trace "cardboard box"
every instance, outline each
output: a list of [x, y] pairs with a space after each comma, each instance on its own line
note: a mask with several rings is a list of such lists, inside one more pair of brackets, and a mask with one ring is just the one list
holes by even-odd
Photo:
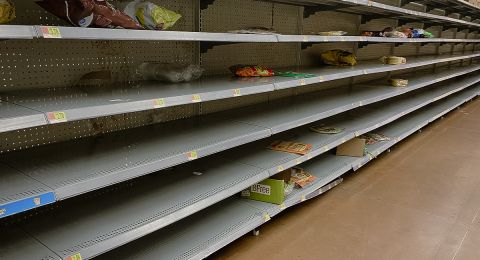
[[341, 156], [363, 157], [365, 152], [366, 140], [364, 139], [359, 138], [355, 138], [353, 139], [348, 141], [344, 143], [337, 147], [336, 155]]
[[251, 186], [251, 187], [247, 189], [242, 191], [241, 195], [242, 197], [254, 200], [272, 203], [277, 204], [282, 204], [285, 199], [285, 180], [267, 179], [260, 182]]
[[282, 204], [284, 201], [286, 196], [285, 192], [286, 184], [290, 181], [291, 175], [291, 169], [289, 169], [279, 173], [275, 175], [270, 178], [260, 182], [242, 191], [241, 194], [242, 197], [254, 200], [272, 203], [277, 204]]

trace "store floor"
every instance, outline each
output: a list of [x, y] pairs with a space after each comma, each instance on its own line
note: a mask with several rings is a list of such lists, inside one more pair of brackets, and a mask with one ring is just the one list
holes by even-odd
[[210, 259], [356, 259], [480, 259], [480, 98], [448, 114], [445, 119], [438, 121], [394, 147], [391, 152], [373, 161], [358, 172], [348, 175], [342, 184], [325, 194], [296, 207], [287, 210], [261, 227], [259, 236], [246, 235], [214, 255]]

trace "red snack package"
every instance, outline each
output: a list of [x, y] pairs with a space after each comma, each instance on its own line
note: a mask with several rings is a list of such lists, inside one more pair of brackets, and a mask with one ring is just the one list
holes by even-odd
[[274, 76], [274, 74], [273, 70], [259, 65], [235, 65], [230, 67], [231, 72], [235, 75], [239, 77], [269, 77]]
[[41, 0], [36, 2], [41, 7], [51, 13], [69, 22], [74, 26], [85, 27], [118, 28], [119, 27], [129, 29], [143, 29], [143, 27], [121, 11], [116, 8], [105, 0], [67, 0], [63, 1], [53, 0]]

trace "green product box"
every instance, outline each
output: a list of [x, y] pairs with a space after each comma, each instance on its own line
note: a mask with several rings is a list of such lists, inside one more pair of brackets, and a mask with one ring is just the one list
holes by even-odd
[[282, 204], [285, 199], [285, 180], [269, 179], [265, 180], [260, 182], [256, 184], [241, 192], [242, 197], [254, 200], [272, 203], [277, 204]]

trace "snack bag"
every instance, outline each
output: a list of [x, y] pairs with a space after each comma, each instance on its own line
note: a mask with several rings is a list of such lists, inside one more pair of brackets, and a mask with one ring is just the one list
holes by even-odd
[[179, 14], [150, 2], [144, 2], [139, 0], [135, 0], [126, 4], [120, 4], [119, 6], [123, 7], [123, 11], [129, 16], [144, 27], [145, 29], [156, 30], [165, 30], [170, 28], [174, 26], [175, 24], [182, 16]]
[[230, 67], [230, 71], [236, 76], [241, 77], [269, 77], [274, 76], [274, 74], [273, 70], [260, 65], [235, 65]]
[[351, 53], [347, 51], [336, 49], [338, 50], [330, 50], [322, 53], [321, 55], [322, 61], [326, 64], [331, 65], [335, 65], [339, 66], [344, 65], [348, 65], [353, 66], [357, 64], [356, 57]]
[[276, 141], [274, 142], [268, 146], [268, 149], [285, 152], [303, 155], [307, 154], [312, 148], [312, 145], [310, 144], [299, 143], [287, 141]]
[[0, 24], [7, 23], [15, 19], [16, 17], [15, 11], [15, 7], [12, 1], [10, 0], [0, 0]]
[[42, 8], [75, 26], [84, 27], [116, 28], [137, 29], [143, 29], [143, 27], [121, 11], [116, 8], [105, 0], [67, 0], [63, 1], [53, 0], [42, 0], [35, 2]]

